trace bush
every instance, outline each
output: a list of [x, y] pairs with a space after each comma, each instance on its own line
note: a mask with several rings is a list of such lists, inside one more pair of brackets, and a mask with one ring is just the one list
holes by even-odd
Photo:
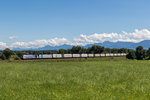
[[147, 51], [147, 55], [149, 58], [150, 60], [150, 47]]
[[129, 52], [126, 56], [126, 58], [131, 59], [136, 59], [136, 55], [134, 50], [133, 50], [129, 51]]
[[19, 51], [21, 52], [17, 52], [16, 55], [20, 58], [22, 59], [23, 57], [23, 52]]
[[8, 59], [11, 60], [21, 60], [21, 58], [19, 56], [15, 55], [10, 55], [12, 56]]
[[142, 46], [138, 46], [136, 49], [136, 54], [135, 52], [136, 56], [136, 59], [139, 60], [143, 60], [145, 57], [145, 51]]
[[6, 60], [6, 57], [3, 53], [0, 57], [0, 59], [5, 60]]
[[8, 48], [6, 48], [2, 53], [2, 55], [5, 55], [6, 59], [9, 59], [10, 57], [13, 53], [13, 51], [12, 51]]

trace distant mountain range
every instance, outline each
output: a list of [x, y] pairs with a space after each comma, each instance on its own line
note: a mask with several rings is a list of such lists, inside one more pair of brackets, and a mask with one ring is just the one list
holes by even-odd
[[17, 48], [12, 49], [18, 51], [29, 50], [39, 51], [42, 50], [53, 50], [66, 49], [71, 49], [72, 47], [72, 45], [68, 45], [64, 44], [65, 45], [57, 46], [50, 46], [48, 45], [44, 47], [33, 49], [27, 49]]
[[[106, 41], [102, 43], [89, 44], [82, 47], [86, 48], [91, 47], [93, 45], [97, 45], [104, 46], [106, 48], [123, 48], [134, 49], [138, 46], [142, 46], [145, 48], [143, 49], [148, 49], [150, 46], [150, 40], [145, 40], [138, 43], [128, 42], [118, 42], [120, 41], [116, 42], [112, 42]], [[41, 48], [33, 49], [27, 49], [15, 48], [12, 50], [19, 50], [17, 51], [26, 50], [33, 50], [37, 51], [42, 50], [52, 50], [67, 49], [71, 49], [72, 47], [72, 45], [68, 45], [64, 44], [66, 45], [56, 46], [46, 46]]]
[[[137, 43], [129, 42], [119, 42], [121, 41], [116, 42], [112, 42], [106, 41], [102, 43], [95, 43], [95, 45], [100, 45], [105, 47], [106, 48], [123, 48], [134, 49], [138, 46], [143, 46], [144, 49], [148, 49], [150, 46], [150, 40], [145, 40]], [[89, 44], [83, 47], [87, 48], [90, 47], [94, 44]]]

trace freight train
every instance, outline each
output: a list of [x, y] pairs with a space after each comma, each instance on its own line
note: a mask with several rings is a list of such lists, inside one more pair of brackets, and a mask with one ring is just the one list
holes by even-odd
[[116, 57], [125, 56], [128, 54], [124, 53], [107, 53], [105, 54], [47, 54], [33, 55], [23, 55], [23, 59], [25, 60], [28, 59], [56, 59], [71, 58], [88, 58], [103, 57]]

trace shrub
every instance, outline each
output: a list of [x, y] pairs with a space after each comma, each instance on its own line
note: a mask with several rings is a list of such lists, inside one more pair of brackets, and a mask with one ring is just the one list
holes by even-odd
[[130, 50], [128, 54], [127, 53], [126, 58], [131, 59], [136, 59], [136, 55], [134, 50]]
[[147, 55], [149, 58], [150, 60], [150, 47], [147, 51]]
[[13, 53], [13, 51], [12, 51], [8, 48], [6, 48], [2, 53], [4, 56], [5, 54], [6, 59], [9, 59], [10, 57]]
[[6, 60], [6, 57], [3, 53], [0, 57], [0, 59], [5, 60]]
[[21, 60], [23, 57], [23, 52], [19, 51], [21, 52], [17, 52], [16, 54]]
[[143, 60], [145, 57], [145, 51], [142, 46], [138, 46], [136, 49], [136, 54], [135, 52], [136, 56], [136, 59], [139, 60]]
[[11, 60], [21, 60], [21, 58], [19, 56], [15, 55], [10, 55], [12, 56], [8, 59]]

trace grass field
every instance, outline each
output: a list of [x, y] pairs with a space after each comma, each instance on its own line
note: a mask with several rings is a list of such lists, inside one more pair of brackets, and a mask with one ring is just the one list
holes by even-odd
[[133, 60], [127, 60], [124, 58], [96, 58], [92, 59], [83, 60], [85, 59], [71, 60], [65, 60], [35, 61], [13, 62], [0, 62], [0, 100], [149, 100], [150, 98], [150, 61], [146, 60], [141, 61]]

